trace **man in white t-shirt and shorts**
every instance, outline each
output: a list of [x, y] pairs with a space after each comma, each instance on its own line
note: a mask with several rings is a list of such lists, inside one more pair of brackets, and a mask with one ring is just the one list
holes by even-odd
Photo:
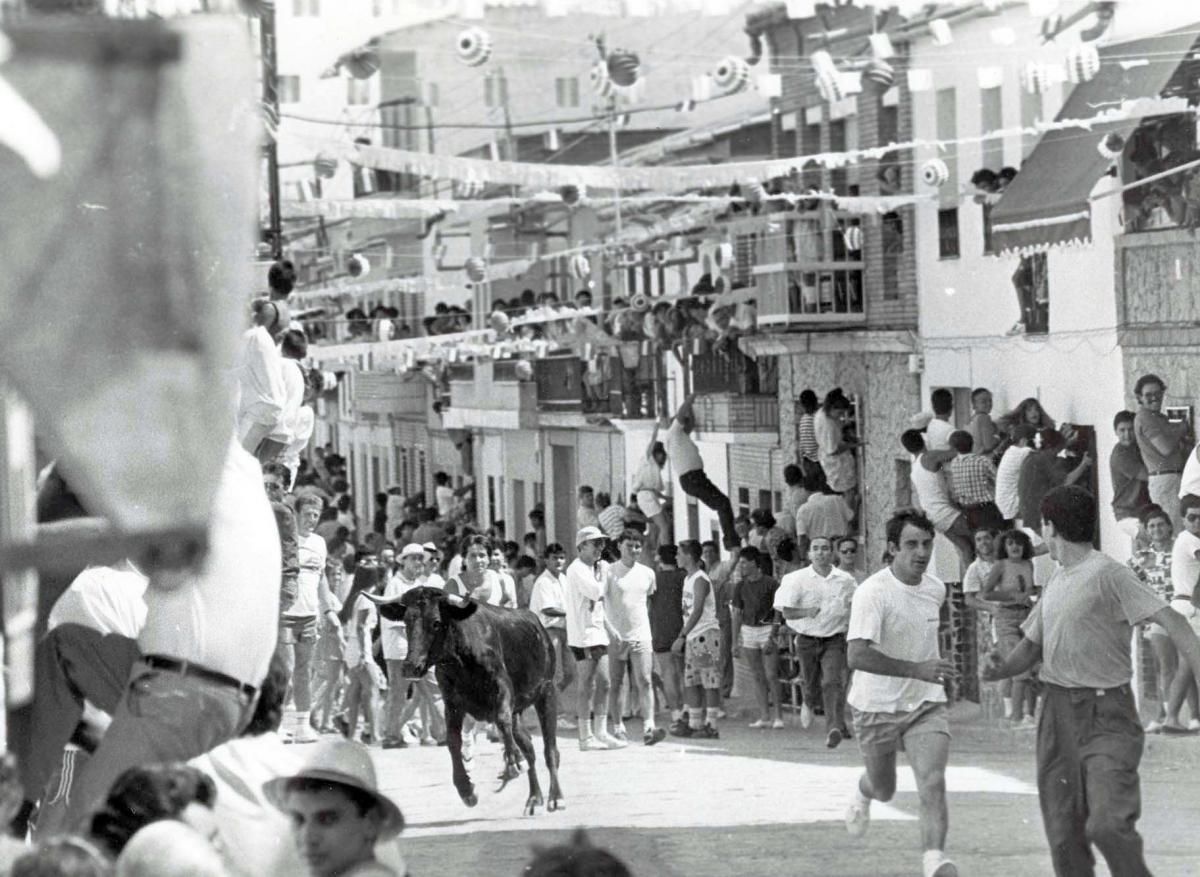
[[[579, 743], [582, 751], [623, 748], [627, 744], [607, 734], [607, 700], [609, 689], [609, 667], [608, 648], [610, 637], [603, 604], [606, 565], [599, 558], [607, 539], [598, 527], [584, 527], [577, 532], [576, 541], [578, 556], [567, 568], [565, 589], [567, 641], [579, 670], [577, 710]], [[594, 734], [592, 718], [593, 712], [596, 716]]]
[[714, 739], [720, 737], [716, 722], [723, 713], [721, 707], [722, 665], [721, 661], [722, 639], [715, 589], [702, 565], [703, 546], [695, 540], [686, 540], [679, 545], [679, 564], [686, 574], [681, 602], [683, 626], [678, 637], [672, 646], [673, 651], [684, 653], [684, 680], [688, 709], [688, 721], [676, 723], [670, 731], [676, 736]]
[[[576, 674], [575, 662], [567, 643], [567, 617], [565, 591], [566, 583], [563, 571], [565, 564], [565, 550], [560, 543], [550, 543], [544, 551], [545, 570], [535, 579], [531, 593], [529, 609], [536, 614], [555, 646], [559, 677], [557, 687], [561, 695], [575, 680]], [[577, 726], [564, 714], [559, 716], [558, 727], [564, 730], [573, 730]]]
[[618, 541], [619, 559], [608, 567], [605, 584], [604, 603], [606, 617], [613, 633], [609, 643], [609, 669], [611, 675], [608, 702], [609, 713], [614, 724], [614, 736], [619, 740], [627, 740], [622, 715], [620, 692], [627, 660], [632, 664], [632, 685], [640, 699], [644, 724], [643, 743], [653, 745], [665, 738], [667, 731], [656, 727], [654, 712], [652, 634], [647, 601], [655, 590], [655, 573], [651, 568], [636, 561], [643, 547], [642, 535], [635, 530], [625, 529]]
[[667, 520], [663, 504], [665, 497], [665, 488], [662, 475], [662, 469], [668, 459], [663, 443], [658, 440], [659, 427], [656, 425], [644, 458], [636, 472], [632, 487], [638, 507], [655, 529], [654, 540], [656, 544], [673, 544], [673, 533]]
[[941, 608], [946, 598], [946, 585], [925, 572], [932, 556], [934, 525], [917, 509], [900, 509], [891, 517], [886, 529], [891, 564], [859, 585], [853, 597], [848, 633], [848, 663], [854, 674], [847, 701], [852, 708], [855, 731], [865, 766], [846, 816], [847, 831], [856, 838], [866, 834], [871, 800], [889, 801], [895, 793], [897, 752], [906, 751], [919, 790], [924, 877], [957, 877], [959, 871], [944, 853], [948, 822], [944, 780], [950, 741], [944, 681], [957, 675], [952, 660], [940, 658], [938, 632]]

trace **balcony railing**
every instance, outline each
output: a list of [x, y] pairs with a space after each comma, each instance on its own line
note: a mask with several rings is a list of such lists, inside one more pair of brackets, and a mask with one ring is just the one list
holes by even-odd
[[354, 392], [353, 405], [356, 412], [368, 414], [404, 416], [423, 416], [427, 413], [428, 382], [419, 376], [369, 372], [357, 374], [354, 379]]
[[504, 428], [531, 428], [536, 426], [536, 387], [534, 382], [518, 380], [515, 371], [515, 363], [483, 361], [474, 364], [453, 366], [449, 374], [450, 406], [444, 413], [444, 424], [449, 428], [489, 427]]
[[751, 432], [762, 433], [777, 432], [779, 425], [779, 410], [778, 397], [774, 395], [749, 395], [737, 393], [722, 392], [698, 396], [693, 406], [698, 428], [703, 432]]
[[774, 395], [777, 390], [777, 358], [767, 357], [760, 360], [744, 355], [733, 343], [726, 346], [691, 355], [690, 360], [693, 392], [697, 394], [720, 393], [731, 393], [757, 395]]
[[786, 262], [755, 267], [758, 308], [758, 323], [765, 326], [801, 323], [845, 322], [862, 322], [866, 318], [862, 263], [798, 263]]
[[612, 356], [595, 360], [591, 363], [574, 356], [558, 356], [533, 361], [534, 380], [537, 386], [537, 408], [545, 412], [577, 412], [631, 419], [654, 418], [655, 412], [654, 357], [634, 355], [632, 349], [626, 357]]

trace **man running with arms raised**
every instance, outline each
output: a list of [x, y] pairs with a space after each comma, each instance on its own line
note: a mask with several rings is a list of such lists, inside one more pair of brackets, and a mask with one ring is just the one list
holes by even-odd
[[895, 512], [885, 528], [891, 564], [862, 583], [854, 594], [847, 636], [849, 667], [855, 671], [847, 702], [852, 706], [855, 729], [866, 770], [859, 779], [854, 799], [845, 818], [850, 836], [862, 837], [869, 826], [870, 801], [889, 801], [895, 793], [897, 752], [906, 751], [919, 791], [924, 877], [957, 877], [959, 871], [944, 853], [948, 819], [944, 780], [950, 741], [944, 681], [957, 675], [952, 661], [939, 657], [938, 630], [941, 607], [946, 598], [946, 585], [926, 572], [932, 553], [934, 526], [919, 510], [905, 509]]

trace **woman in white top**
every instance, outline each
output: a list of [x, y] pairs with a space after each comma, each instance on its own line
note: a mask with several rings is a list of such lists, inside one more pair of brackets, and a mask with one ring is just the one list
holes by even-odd
[[496, 605], [500, 605], [503, 595], [503, 585], [497, 573], [488, 567], [491, 555], [491, 542], [486, 536], [476, 535], [468, 538], [461, 551], [464, 560], [462, 571], [447, 578], [445, 589], [447, 593], [462, 596], [468, 596], [480, 602]]

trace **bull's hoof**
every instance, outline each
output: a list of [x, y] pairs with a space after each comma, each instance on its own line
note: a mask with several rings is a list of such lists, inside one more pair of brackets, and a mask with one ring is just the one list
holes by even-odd
[[543, 806], [544, 802], [540, 795], [532, 795], [527, 799], [524, 811], [524, 815], [529, 816], [535, 815], [537, 808]]
[[565, 799], [559, 797], [551, 797], [547, 804], [547, 812], [553, 812], [566, 809]]
[[465, 805], [472, 808], [476, 806], [478, 802], [478, 798], [474, 791], [462, 796], [462, 800]]

